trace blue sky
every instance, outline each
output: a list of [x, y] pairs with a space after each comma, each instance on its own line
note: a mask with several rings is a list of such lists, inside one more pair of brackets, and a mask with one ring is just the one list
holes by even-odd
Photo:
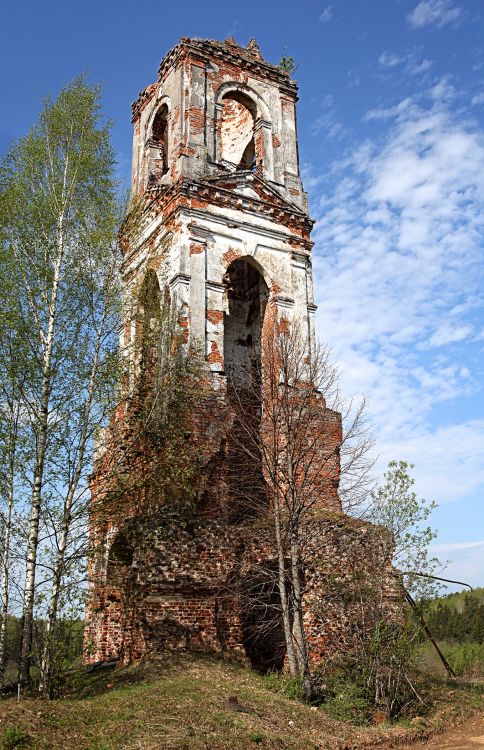
[[284, 51], [296, 59], [300, 98], [298, 113], [301, 158], [315, 226], [314, 268], [320, 337], [331, 344], [342, 369], [346, 393], [366, 393], [377, 434], [380, 472], [391, 457], [414, 462], [418, 494], [440, 502], [432, 520], [440, 532], [436, 552], [453, 561], [446, 572], [475, 585], [484, 585], [484, 262], [484, 5], [481, 0], [365, 0], [233, 2], [133, 3], [86, 0], [83, 4], [28, 1], [4, 7], [0, 37], [0, 83], [1, 89], [0, 148], [2, 152], [35, 121], [43, 94], [52, 93], [78, 73], [87, 70], [90, 80], [103, 83], [105, 113], [113, 122], [113, 136], [121, 178], [128, 180], [131, 142], [130, 104], [140, 90], [155, 79], [159, 60], [181, 35], [223, 39], [233, 34], [243, 45], [255, 35], [267, 60], [277, 63]]

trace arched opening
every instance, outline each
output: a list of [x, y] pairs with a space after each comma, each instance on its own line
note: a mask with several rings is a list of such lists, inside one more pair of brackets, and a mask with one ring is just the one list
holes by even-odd
[[107, 569], [107, 581], [108, 585], [112, 585], [118, 587], [123, 584], [133, 563], [133, 550], [124, 533], [118, 532], [114, 538], [109, 550]]
[[253, 668], [263, 674], [275, 670], [279, 671], [283, 668], [286, 649], [278, 583], [277, 563], [268, 562], [245, 577], [242, 586], [242, 598], [243, 604], [242, 619], [244, 648]]
[[262, 396], [261, 391], [262, 376], [261, 345], [263, 320], [268, 297], [268, 288], [261, 274], [252, 261], [241, 258], [232, 262], [226, 271], [227, 308], [224, 318], [224, 364], [228, 385], [228, 394], [234, 417], [227, 439], [225, 454], [226, 461], [227, 497], [227, 515], [230, 522], [237, 523], [265, 512], [267, 507], [267, 491], [262, 472], [262, 467], [256, 440], [250, 455], [242, 447], [248, 431], [255, 436], [260, 429]]
[[256, 150], [254, 128], [257, 117], [257, 110], [253, 101], [245, 95], [237, 91], [233, 91], [226, 94], [221, 101], [223, 107], [220, 126], [221, 156], [222, 160], [230, 163], [240, 170], [255, 170], [256, 164]]
[[168, 107], [164, 103], [157, 112], [153, 120], [150, 139], [148, 144], [149, 148], [149, 181], [153, 183], [168, 172]]
[[224, 365], [229, 381], [239, 388], [253, 389], [260, 376], [261, 339], [263, 320], [269, 292], [263, 277], [254, 264], [247, 259], [239, 258], [230, 264], [224, 277], [228, 300], [228, 308], [224, 317]]
[[139, 299], [140, 307], [140, 321], [141, 325], [140, 338], [141, 357], [140, 366], [140, 382], [141, 388], [145, 393], [154, 385], [160, 353], [160, 345], [162, 317], [162, 306], [160, 286], [155, 272], [150, 269], [146, 274], [141, 290]]

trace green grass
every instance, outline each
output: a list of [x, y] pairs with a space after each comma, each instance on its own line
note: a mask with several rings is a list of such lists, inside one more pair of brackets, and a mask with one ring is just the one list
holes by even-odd
[[[375, 747], [388, 736], [414, 736], [422, 730], [418, 727], [355, 727], [338, 721], [325, 710], [305, 706], [293, 697], [296, 689], [292, 681], [275, 676], [262, 677], [237, 664], [205, 657], [167, 655], [155, 663], [120, 669], [75, 681], [67, 687], [63, 698], [51, 702], [29, 699], [17, 702], [14, 698], [0, 702], [0, 746], [5, 750], [22, 747], [38, 750], [158, 750], [248, 750], [255, 747], [314, 750], [321, 748], [339, 750], [344, 747]], [[443, 711], [450, 710], [454, 721], [456, 706], [463, 714], [484, 705], [482, 693], [468, 693], [460, 687], [453, 687], [451, 697], [443, 701]], [[248, 712], [235, 712], [228, 700], [235, 695]]]
[[[484, 644], [471, 643], [467, 642], [462, 643], [447, 641], [439, 641], [438, 644], [443, 654], [458, 677], [462, 677], [472, 680], [480, 680], [484, 679]], [[434, 647], [429, 641], [421, 646], [420, 655], [420, 667], [421, 671], [438, 677], [444, 677], [446, 673], [445, 669]]]

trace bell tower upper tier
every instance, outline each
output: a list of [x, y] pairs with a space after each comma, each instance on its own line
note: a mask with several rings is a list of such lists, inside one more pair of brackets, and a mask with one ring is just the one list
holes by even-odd
[[196, 180], [238, 172], [253, 172], [291, 204], [307, 212], [307, 199], [301, 184], [297, 142], [296, 115], [297, 87], [285, 71], [264, 61], [254, 39], [244, 49], [231, 38], [221, 42], [209, 40], [182, 38], [177, 46], [168, 53], [160, 64], [157, 81], [144, 88], [131, 108], [134, 128], [132, 171], [132, 190], [134, 195], [142, 195], [148, 188], [171, 185], [181, 178]]

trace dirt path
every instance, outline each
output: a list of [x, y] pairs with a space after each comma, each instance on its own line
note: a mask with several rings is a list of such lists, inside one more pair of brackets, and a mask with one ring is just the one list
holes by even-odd
[[473, 717], [463, 724], [439, 735], [424, 743], [405, 746], [401, 747], [400, 750], [417, 750], [420, 748], [427, 748], [435, 750], [484, 750], [484, 717]]

